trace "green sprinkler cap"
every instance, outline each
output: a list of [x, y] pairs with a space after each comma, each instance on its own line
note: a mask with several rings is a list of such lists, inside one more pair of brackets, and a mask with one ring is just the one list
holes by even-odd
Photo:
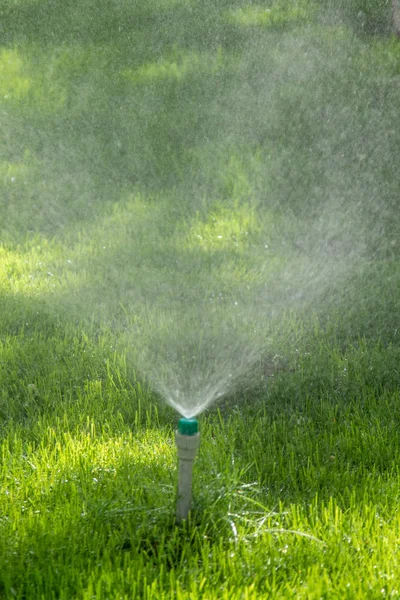
[[178, 423], [178, 430], [179, 434], [183, 435], [192, 436], [198, 433], [199, 427], [198, 421], [194, 418], [181, 418]]

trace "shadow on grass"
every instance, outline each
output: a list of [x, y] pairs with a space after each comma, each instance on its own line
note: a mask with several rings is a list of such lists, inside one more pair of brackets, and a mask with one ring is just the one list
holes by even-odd
[[[93, 0], [86, 0], [77, 4], [72, 0], [39, 0], [32, 2], [10, 2], [6, 1], [2, 9], [3, 44], [33, 44], [55, 45], [77, 43], [101, 45], [112, 43], [127, 51], [132, 44], [138, 50], [138, 38], [140, 41], [139, 48], [146, 60], [173, 44], [177, 44], [194, 49], [216, 48], [222, 44], [237, 46], [243, 39], [238, 28], [229, 25], [221, 16], [223, 8], [235, 4], [240, 6], [244, 1], [215, 3], [210, 1], [189, 3], [177, 0], [127, 3], [122, 1], [104, 0], [100, 3]], [[157, 36], [156, 44], [145, 44], [144, 33], [147, 41], [153, 36]]]
[[322, 9], [334, 23], [343, 23], [352, 28], [355, 33], [365, 39], [371, 36], [386, 36], [394, 33], [392, 0], [352, 0], [351, 2], [330, 0], [322, 0], [319, 4]]

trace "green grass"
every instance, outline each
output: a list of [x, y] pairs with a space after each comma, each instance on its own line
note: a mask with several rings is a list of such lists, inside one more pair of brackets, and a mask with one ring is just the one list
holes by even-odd
[[[392, 598], [400, 596], [398, 556], [399, 520], [400, 314], [399, 126], [400, 44], [388, 32], [388, 2], [356, 1], [341, 5], [309, 0], [264, 2], [175, 0], [128, 1], [4, 0], [0, 14], [0, 599], [152, 599], [210, 600]], [[178, 414], [158, 397], [178, 379], [185, 394], [200, 394], [230, 372], [238, 377], [226, 396], [199, 416], [202, 442], [195, 466], [193, 510], [188, 524], [175, 526], [176, 454], [173, 437]]]

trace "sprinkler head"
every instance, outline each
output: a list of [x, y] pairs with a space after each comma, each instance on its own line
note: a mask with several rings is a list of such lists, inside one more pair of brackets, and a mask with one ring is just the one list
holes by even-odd
[[188, 436], [192, 436], [197, 434], [199, 430], [199, 426], [198, 421], [194, 418], [181, 418], [178, 423], [178, 433], [182, 435]]

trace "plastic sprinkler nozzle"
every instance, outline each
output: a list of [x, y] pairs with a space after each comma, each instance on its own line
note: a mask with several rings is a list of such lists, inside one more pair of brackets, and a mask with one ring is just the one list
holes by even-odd
[[192, 492], [192, 479], [193, 465], [197, 450], [200, 444], [200, 436], [198, 422], [195, 418], [188, 419], [181, 418], [178, 424], [178, 428], [175, 434], [175, 440], [177, 448], [178, 460], [178, 494], [176, 516], [178, 522], [187, 519], [190, 511]]

